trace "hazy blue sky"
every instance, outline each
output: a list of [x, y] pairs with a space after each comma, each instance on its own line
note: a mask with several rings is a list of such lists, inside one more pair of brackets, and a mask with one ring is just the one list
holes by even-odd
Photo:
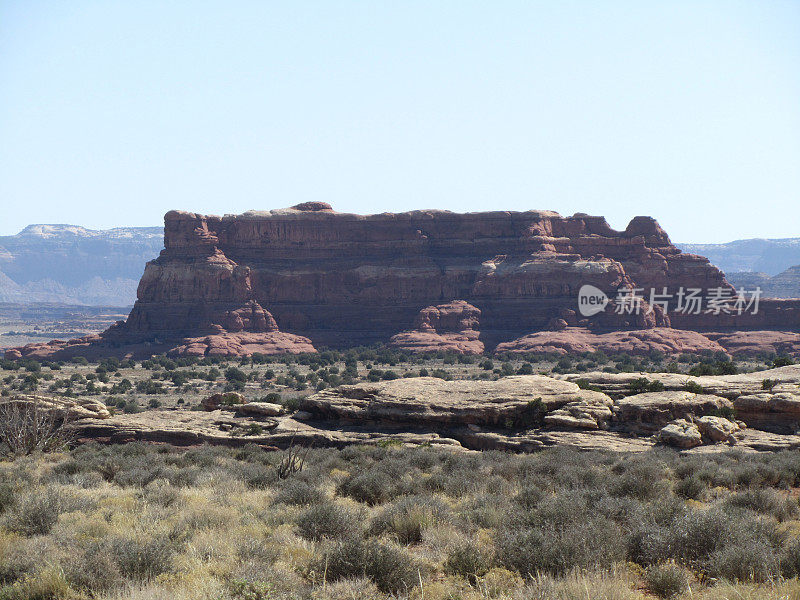
[[376, 212], [438, 207], [457, 211], [545, 209], [606, 215], [611, 225], [622, 229], [633, 215], [653, 214], [676, 241], [719, 242], [741, 237], [800, 237], [800, 1], [642, 1], [454, 2], [84, 1], [0, 0], [0, 234], [12, 234], [28, 223], [73, 223], [95, 228], [161, 224], [163, 212], [173, 208], [219, 214], [282, 207], [309, 200], [328, 201], [339, 211]]

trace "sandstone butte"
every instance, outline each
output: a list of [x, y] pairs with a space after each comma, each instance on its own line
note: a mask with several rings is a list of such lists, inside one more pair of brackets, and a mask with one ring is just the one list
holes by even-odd
[[[614, 298], [621, 287], [663, 290], [731, 288], [724, 275], [704, 257], [682, 253], [652, 217], [635, 217], [623, 232], [612, 229], [602, 217], [579, 214], [567, 217], [548, 211], [459, 213], [432, 210], [366, 215], [336, 213], [326, 203], [309, 202], [286, 209], [218, 217], [170, 210], [165, 216], [164, 250], [146, 265], [130, 315], [101, 334], [68, 341], [57, 340], [8, 350], [5, 357], [47, 359], [112, 355], [140, 357], [160, 353], [183, 356], [233, 356], [260, 353], [313, 352], [316, 348], [385, 343], [413, 351], [450, 350], [469, 353], [498, 350], [517, 352], [570, 352], [596, 349], [640, 353], [655, 349], [670, 353], [700, 351], [800, 353], [800, 299], [761, 299], [758, 314], [681, 314], [655, 306], [639, 314], [617, 314]], [[578, 290], [586, 283], [597, 287], [612, 299], [604, 311], [587, 319], [576, 314]]]

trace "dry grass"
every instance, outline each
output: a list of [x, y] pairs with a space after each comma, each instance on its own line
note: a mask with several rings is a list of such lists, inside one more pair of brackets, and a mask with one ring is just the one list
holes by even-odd
[[[649, 590], [681, 598], [716, 600], [800, 599], [797, 571], [800, 566], [800, 512], [796, 491], [800, 484], [800, 457], [795, 453], [687, 457], [663, 450], [635, 456], [555, 450], [524, 456], [497, 453], [459, 454], [428, 448], [357, 448], [312, 450], [303, 471], [281, 480], [275, 472], [283, 456], [253, 447], [237, 450], [205, 447], [186, 450], [134, 444], [122, 446], [83, 446], [70, 453], [32, 456], [0, 463], [0, 599], [174, 599], [178, 600], [373, 599], [390, 598], [488, 600], [642, 600], [655, 597]], [[691, 478], [707, 487], [702, 501], [686, 498], [681, 483]]]

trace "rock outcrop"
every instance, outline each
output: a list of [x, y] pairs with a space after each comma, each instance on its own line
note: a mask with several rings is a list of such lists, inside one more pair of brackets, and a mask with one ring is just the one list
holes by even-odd
[[479, 326], [480, 310], [464, 301], [455, 301], [448, 303], [422, 309], [415, 320], [413, 329], [399, 333], [390, 339], [390, 346], [415, 352], [426, 352], [447, 351], [468, 354], [480, 354], [484, 352], [484, 344], [479, 339]]
[[647, 355], [655, 351], [669, 354], [715, 352], [726, 352], [723, 346], [696, 332], [660, 327], [649, 329], [595, 333], [585, 328], [568, 327], [555, 331], [547, 331], [532, 333], [512, 341], [499, 344], [496, 348], [496, 353], [569, 354], [601, 351], [610, 354], [623, 353], [633, 355]]
[[[183, 445], [206, 443], [239, 446], [252, 443], [271, 448], [284, 448], [292, 444], [340, 447], [351, 444], [433, 444], [453, 449], [491, 449], [524, 452], [560, 445], [592, 450], [643, 451], [662, 443], [695, 453], [722, 450], [734, 445], [742, 451], [800, 449], [800, 399], [796, 391], [800, 366], [765, 371], [761, 376], [782, 381], [773, 390], [750, 394], [752, 381], [741, 376], [698, 377], [716, 392], [701, 393], [676, 390], [619, 396], [582, 388], [573, 382], [538, 375], [505, 377], [494, 381], [449, 381], [433, 378], [414, 378], [346, 386], [324, 390], [303, 399], [300, 411], [288, 412], [281, 406], [263, 402], [250, 402], [238, 393], [217, 394], [203, 401], [204, 410], [164, 409], [109, 416], [104, 407], [70, 404], [70, 410], [79, 410], [74, 425], [82, 438], [111, 442], [138, 440]], [[46, 399], [54, 406], [67, 406], [58, 399]]]
[[302, 409], [321, 418], [355, 422], [441, 425], [439, 426], [481, 425], [513, 428], [538, 422], [546, 413], [579, 402], [607, 407], [612, 404], [610, 398], [599, 392], [582, 389], [576, 384], [539, 375], [505, 377], [496, 381], [482, 381], [464, 380], [446, 381], [431, 377], [422, 377], [347, 386], [322, 391], [304, 400], [301, 405]]
[[[218, 217], [171, 210], [165, 217], [164, 248], [159, 257], [148, 263], [138, 287], [136, 302], [128, 318], [96, 337], [13, 350], [10, 356], [55, 357], [100, 354], [146, 355], [156, 352], [197, 355], [312, 351], [312, 347], [383, 343], [404, 330], [393, 342], [398, 346], [425, 350], [435, 347], [472, 352], [550, 328], [585, 327], [595, 332], [665, 328], [711, 331], [800, 328], [800, 300], [762, 300], [757, 314], [722, 311], [675, 312], [679, 289], [719, 290], [734, 293], [721, 272], [701, 256], [682, 253], [651, 217], [635, 217], [624, 231], [613, 230], [603, 218], [581, 214], [565, 217], [549, 211], [458, 213], [434, 210], [366, 215], [336, 213], [326, 203], [310, 202], [287, 209]], [[616, 296], [629, 289], [672, 293], [672, 300], [644, 302], [640, 313], [627, 313]], [[589, 284], [611, 299], [603, 310], [589, 317], [577, 316], [578, 291]], [[664, 347], [698, 347], [674, 334], [661, 333]], [[470, 323], [472, 308], [480, 312], [480, 330]], [[454, 300], [467, 304], [455, 310], [441, 308]]]
[[0, 398], [0, 410], [4, 411], [3, 416], [8, 417], [7, 410], [12, 407], [17, 407], [21, 409], [33, 408], [45, 412], [56, 412], [59, 417], [69, 421], [73, 421], [86, 418], [97, 419], [106, 419], [111, 416], [106, 406], [100, 401], [86, 398], [76, 399], [36, 395], [23, 394], [9, 397]]
[[707, 394], [699, 394], [686, 391], [664, 391], [637, 394], [621, 398], [615, 402], [615, 416], [618, 422], [622, 424], [626, 430], [636, 433], [652, 433], [673, 421], [682, 419], [692, 421], [695, 417], [714, 416], [724, 410], [732, 411], [733, 405], [731, 401], [723, 397]]
[[706, 337], [723, 347], [729, 354], [739, 356], [774, 355], [787, 355], [800, 356], [800, 333], [775, 331], [744, 331], [732, 333], [707, 333]]
[[[735, 412], [736, 418], [750, 427], [784, 434], [800, 432], [800, 365], [791, 365], [770, 370], [732, 375], [692, 377], [684, 374], [662, 373], [620, 373], [616, 374], [596, 372], [565, 375], [560, 378], [572, 381], [583, 380], [600, 389], [616, 401], [619, 410], [623, 410], [626, 404], [630, 402], [635, 413], [654, 403], [661, 411], [677, 397], [701, 399], [706, 406], [701, 410], [691, 409], [691, 416], [712, 415], [717, 412]], [[630, 391], [632, 382], [643, 377], [664, 385], [664, 391], [632, 396]], [[676, 413], [671, 409], [663, 413], [667, 416], [687, 418], [688, 414]], [[643, 416], [644, 423], [656, 421], [655, 413]], [[685, 409], [696, 402], [687, 403], [682, 401], [678, 404]], [[700, 394], [686, 390], [690, 387], [704, 392]], [[623, 416], [622, 420], [632, 422], [630, 418]]]

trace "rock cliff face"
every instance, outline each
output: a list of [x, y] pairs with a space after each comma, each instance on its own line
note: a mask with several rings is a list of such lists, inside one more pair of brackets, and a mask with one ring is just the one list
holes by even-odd
[[[116, 348], [135, 347], [189, 354], [306, 351], [312, 346], [340, 346], [384, 342], [406, 330], [392, 341], [402, 347], [432, 348], [463, 344], [462, 351], [476, 351], [541, 330], [573, 326], [599, 330], [666, 328], [670, 326], [695, 330], [796, 328], [800, 323], [800, 301], [762, 301], [758, 315], [672, 314], [658, 306], [645, 315], [616, 314], [614, 299], [621, 288], [667, 289], [729, 287], [722, 273], [702, 257], [680, 252], [652, 217], [635, 217], [624, 231], [612, 230], [603, 218], [579, 214], [568, 218], [546, 211], [467, 213], [424, 211], [362, 215], [336, 213], [325, 203], [307, 203], [288, 209], [219, 217], [172, 211], [165, 216], [164, 248], [158, 258], [148, 263], [138, 287], [137, 300], [129, 318], [90, 343]], [[604, 311], [588, 320], [576, 315], [578, 290], [589, 283], [613, 298]], [[47, 355], [48, 347], [10, 351], [13, 355]], [[56, 348], [62, 355], [71, 351], [69, 342]]]

